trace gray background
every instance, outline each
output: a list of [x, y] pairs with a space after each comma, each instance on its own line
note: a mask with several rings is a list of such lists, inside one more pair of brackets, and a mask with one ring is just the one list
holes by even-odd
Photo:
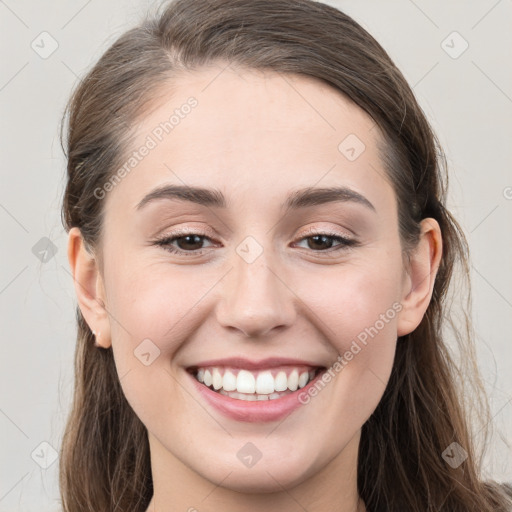
[[[0, 308], [2, 333], [0, 378], [2, 393], [0, 399], [0, 511], [59, 511], [58, 462], [52, 462], [53, 449], [58, 451], [71, 396], [72, 366], [75, 338], [75, 295], [66, 255], [67, 236], [60, 223], [59, 208], [64, 186], [65, 164], [58, 137], [58, 126], [65, 103], [74, 84], [120, 33], [138, 20], [152, 2], [139, 0], [22, 1], [0, 0], [1, 33], [0, 116], [1, 162], [0, 221], [2, 229], [0, 289]], [[345, 11], [371, 32], [386, 49], [407, 78], [437, 132], [446, 151], [450, 168], [450, 207], [463, 226], [471, 246], [474, 301], [472, 315], [477, 333], [477, 355], [492, 405], [494, 434], [485, 461], [485, 475], [501, 480], [512, 480], [511, 446], [512, 414], [512, 181], [512, 0], [453, 1], [427, 0], [365, 1], [328, 1]], [[48, 253], [42, 262], [43, 236], [55, 243], [56, 254]], [[451, 34], [456, 30], [470, 46], [456, 58], [464, 42]], [[53, 39], [59, 46], [47, 59], [39, 55], [50, 50]]]

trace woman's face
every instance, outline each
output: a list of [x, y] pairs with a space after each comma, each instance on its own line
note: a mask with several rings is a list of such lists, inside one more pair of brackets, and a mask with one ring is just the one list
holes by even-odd
[[[408, 286], [399, 237], [395, 194], [387, 179], [377, 150], [378, 130], [370, 118], [331, 87], [304, 77], [212, 66], [179, 77], [140, 124], [118, 184], [106, 186], [104, 231], [102, 240], [104, 301], [108, 312], [109, 330], [100, 336], [111, 341], [118, 373], [127, 400], [148, 430], [153, 464], [175, 468], [239, 491], [268, 491], [295, 485], [326, 470], [335, 471], [355, 463], [360, 430], [382, 397], [392, 367], [397, 336], [402, 334], [400, 304]], [[155, 241], [175, 237], [165, 245]]]

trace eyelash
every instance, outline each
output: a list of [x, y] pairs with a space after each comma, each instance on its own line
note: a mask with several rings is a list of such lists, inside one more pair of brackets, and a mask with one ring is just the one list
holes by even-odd
[[[205, 233], [198, 233], [191, 231], [184, 231], [169, 234], [152, 242], [153, 245], [161, 246], [170, 253], [187, 256], [195, 256], [202, 255], [206, 249], [202, 249], [189, 251], [185, 251], [171, 246], [171, 243], [181, 238], [194, 235], [211, 241], [211, 240]], [[304, 234], [308, 236], [304, 236], [298, 240], [301, 241], [306, 240], [309, 238], [320, 236], [331, 238], [335, 241], [340, 242], [338, 246], [333, 248], [332, 247], [326, 250], [311, 250], [315, 253], [329, 253], [342, 250], [346, 250], [359, 245], [357, 240], [348, 238], [332, 232], [325, 232], [309, 231]]]

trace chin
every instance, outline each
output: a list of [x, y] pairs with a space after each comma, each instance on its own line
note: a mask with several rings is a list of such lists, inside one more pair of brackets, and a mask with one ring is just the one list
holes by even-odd
[[[269, 468], [260, 468], [244, 469], [236, 468], [225, 481], [222, 482], [221, 486], [237, 492], [250, 494], [253, 493], [261, 494], [278, 492], [282, 492], [283, 488], [290, 489], [299, 484], [307, 478], [302, 471], [290, 471], [290, 467], [285, 469], [280, 466], [272, 466]], [[218, 473], [214, 476], [218, 479]]]
[[[306, 466], [306, 461], [301, 462], [298, 460], [292, 461], [286, 455], [277, 455], [275, 459], [267, 459], [261, 458], [253, 467], [245, 467], [237, 458], [235, 463], [225, 464], [220, 470], [219, 465], [214, 465], [211, 471], [203, 472], [203, 477], [225, 488], [242, 493], [267, 493], [280, 492], [284, 489], [290, 489], [301, 483], [311, 476], [314, 471], [313, 466]], [[224, 481], [221, 475], [229, 475]]]

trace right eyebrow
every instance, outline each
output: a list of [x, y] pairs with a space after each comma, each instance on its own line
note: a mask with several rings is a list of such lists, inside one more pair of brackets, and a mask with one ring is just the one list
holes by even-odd
[[176, 185], [165, 185], [155, 189], [148, 194], [137, 204], [136, 209], [140, 210], [147, 204], [156, 200], [165, 199], [171, 200], [175, 199], [192, 202], [198, 204], [211, 207], [226, 208], [226, 201], [222, 192], [216, 189], [210, 189], [199, 187]]

